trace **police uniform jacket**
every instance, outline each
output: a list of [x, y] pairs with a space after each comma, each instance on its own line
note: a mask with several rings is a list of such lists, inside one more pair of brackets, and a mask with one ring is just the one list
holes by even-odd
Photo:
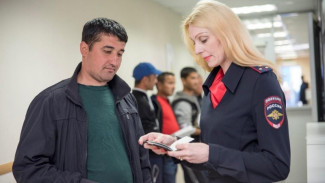
[[273, 182], [285, 179], [288, 175], [290, 167], [290, 149], [288, 129], [288, 124], [285, 107], [286, 103], [284, 94], [282, 91], [275, 75], [270, 68], [264, 67], [242, 67], [232, 63], [222, 80], [226, 87], [227, 91], [216, 108], [212, 107], [209, 88], [213, 82], [216, 75], [220, 68], [220, 66], [214, 69], [210, 74], [203, 85], [204, 93], [201, 115], [201, 140], [209, 145], [209, 158], [207, 163], [205, 164], [208, 168], [208, 176], [211, 183], [233, 183], [237, 182], [264, 183]]

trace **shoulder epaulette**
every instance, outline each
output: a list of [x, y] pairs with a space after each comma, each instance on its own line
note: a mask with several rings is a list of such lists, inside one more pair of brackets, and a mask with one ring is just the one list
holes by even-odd
[[255, 66], [250, 68], [252, 68], [252, 69], [259, 73], [263, 73], [267, 72], [272, 71], [272, 68], [271, 68], [267, 66]]

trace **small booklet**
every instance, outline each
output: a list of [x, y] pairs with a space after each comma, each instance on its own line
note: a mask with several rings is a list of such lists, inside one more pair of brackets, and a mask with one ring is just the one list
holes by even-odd
[[178, 144], [187, 143], [188, 143], [194, 140], [192, 137], [186, 136], [176, 141], [172, 144], [169, 146], [168, 146], [164, 144], [151, 141], [148, 141], [144, 142], [150, 144], [148, 145], [153, 145], [158, 147], [161, 148], [165, 149], [167, 151], [175, 151], [177, 150], [175, 146]]

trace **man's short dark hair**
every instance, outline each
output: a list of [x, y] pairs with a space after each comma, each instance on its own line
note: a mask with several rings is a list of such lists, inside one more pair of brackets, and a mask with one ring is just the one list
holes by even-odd
[[94, 43], [100, 41], [100, 37], [104, 34], [118, 37], [119, 40], [126, 43], [128, 39], [127, 33], [126, 32], [123, 26], [117, 22], [113, 20], [105, 18], [96, 18], [94, 19], [89, 21], [84, 25], [82, 33], [82, 41], [83, 41], [88, 44], [90, 51]]
[[180, 74], [181, 78], [185, 78], [184, 79], [188, 77], [191, 73], [196, 72], [198, 71], [194, 68], [192, 67], [186, 67], [182, 69]]
[[168, 72], [162, 72], [159, 76], [158, 74], [157, 80], [158, 82], [163, 83], [165, 82], [166, 77], [172, 75], [170, 76], [174, 76], [174, 73]]

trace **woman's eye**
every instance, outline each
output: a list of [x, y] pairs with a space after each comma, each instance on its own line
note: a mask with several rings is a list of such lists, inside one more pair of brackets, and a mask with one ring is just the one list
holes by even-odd
[[201, 41], [202, 43], [206, 43], [207, 41], [207, 39], [202, 39]]

